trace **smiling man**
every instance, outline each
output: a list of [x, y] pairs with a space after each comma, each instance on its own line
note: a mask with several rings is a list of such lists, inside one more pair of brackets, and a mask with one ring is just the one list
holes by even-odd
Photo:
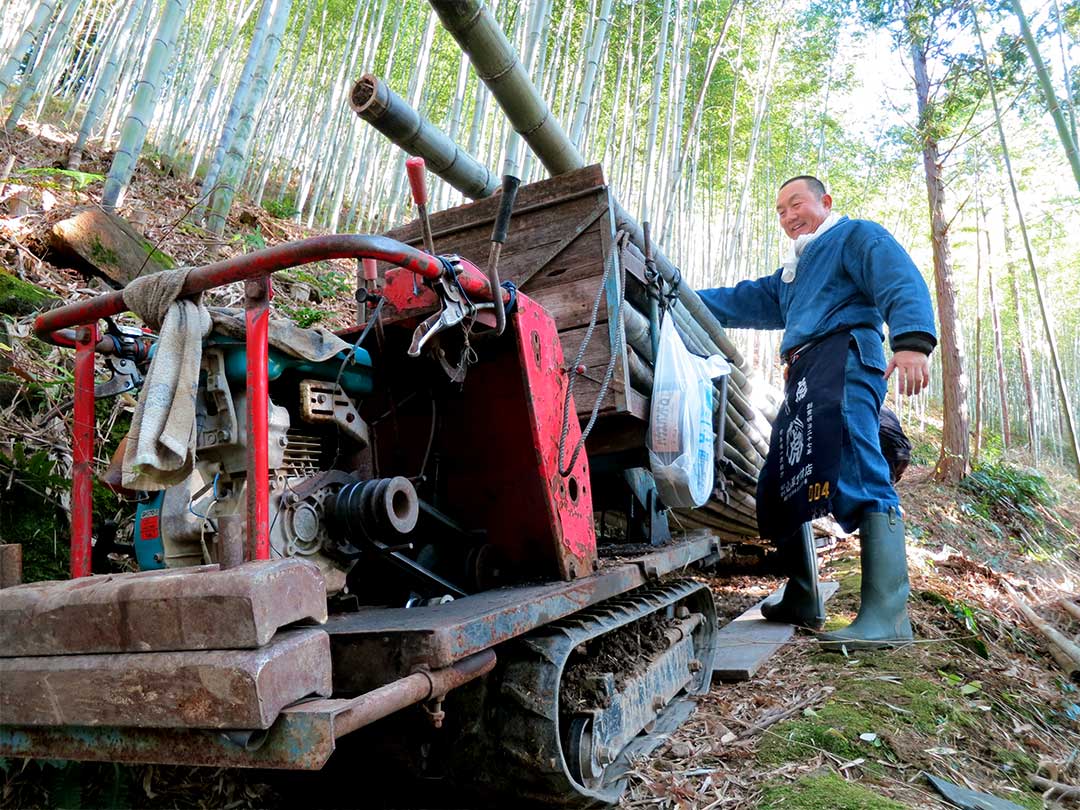
[[[702, 300], [724, 326], [784, 330], [780, 356], [787, 367], [786, 399], [774, 424], [769, 453], [758, 484], [757, 507], [760, 533], [777, 544], [789, 576], [782, 598], [769, 600], [762, 608], [766, 619], [819, 628], [825, 612], [815, 584], [816, 569], [811, 548], [799, 541], [799, 526], [830, 511], [846, 532], [859, 528], [862, 566], [861, 604], [856, 620], [844, 630], [820, 635], [826, 646], [856, 648], [896, 645], [913, 638], [906, 605], [909, 592], [904, 533], [898, 500], [879, 442], [879, 411], [886, 395], [887, 380], [895, 370], [900, 392], [915, 396], [929, 383], [929, 356], [936, 344], [934, 318], [928, 288], [904, 248], [879, 224], [838, 215], [820, 179], [806, 175], [790, 179], [779, 188], [776, 207], [781, 226], [792, 242], [790, 253], [775, 274], [727, 287], [700, 291]], [[892, 356], [886, 363], [883, 324], [888, 324]]]

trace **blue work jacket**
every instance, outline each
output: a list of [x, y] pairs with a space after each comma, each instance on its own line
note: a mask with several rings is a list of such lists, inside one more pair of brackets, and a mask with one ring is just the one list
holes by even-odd
[[796, 277], [790, 284], [781, 280], [781, 268], [771, 275], [732, 286], [698, 291], [702, 300], [724, 327], [784, 330], [781, 355], [840, 329], [850, 328], [864, 365], [884, 371], [885, 367], [883, 322], [888, 324], [892, 345], [904, 333], [921, 332], [936, 337], [934, 315], [928, 288], [908, 254], [887, 230], [874, 222], [844, 218], [806, 247], [798, 262]]

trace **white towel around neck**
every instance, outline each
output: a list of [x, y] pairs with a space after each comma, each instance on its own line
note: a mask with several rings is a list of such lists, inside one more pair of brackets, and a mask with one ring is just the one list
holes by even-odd
[[793, 241], [791, 250], [783, 262], [782, 279], [783, 283], [792, 283], [795, 279], [798, 262], [806, 247], [840, 221], [841, 215], [833, 210], [814, 232], [800, 235]]

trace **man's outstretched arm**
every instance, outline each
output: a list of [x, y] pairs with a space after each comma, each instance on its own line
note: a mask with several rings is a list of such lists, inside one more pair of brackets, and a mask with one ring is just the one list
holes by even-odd
[[785, 326], [779, 303], [778, 293], [779, 273], [753, 280], [743, 281], [732, 287], [713, 288], [698, 291], [702, 300], [724, 327], [775, 330]]

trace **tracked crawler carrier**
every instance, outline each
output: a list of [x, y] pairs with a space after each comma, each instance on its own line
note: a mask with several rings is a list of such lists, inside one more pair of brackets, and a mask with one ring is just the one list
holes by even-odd
[[[608, 191], [597, 168], [522, 188], [501, 269], [517, 289], [499, 288], [506, 330], [498, 336], [489, 281], [464, 255], [476, 255], [499, 212], [491, 199], [433, 217], [437, 256], [390, 237], [329, 236], [283, 245], [190, 271], [180, 296], [241, 280], [248, 286], [242, 335], [224, 319], [202, 342], [195, 422], [196, 462], [189, 477], [157, 493], [126, 493], [137, 503], [135, 549], [141, 572], [87, 577], [91, 547], [95, 357], [138, 379], [156, 351], [154, 337], [97, 325], [126, 308], [120, 291], [47, 312], [35, 324], [39, 336], [75, 348], [73, 576], [68, 582], [31, 584], [0, 590], [0, 755], [312, 770], [325, 766], [341, 737], [364, 727], [364, 758], [399, 757], [490, 798], [510, 795], [544, 804], [577, 805], [615, 801], [628, 756], [647, 750], [689, 714], [692, 696], [709, 688], [717, 651], [715, 608], [706, 586], [687, 578], [699, 563], [718, 558], [722, 532], [671, 532], [649, 477], [643, 442], [648, 390], [637, 374], [626, 314], [646, 282], [615, 226]], [[315, 360], [293, 356], [279, 325], [268, 325], [268, 292], [274, 271], [332, 257], [357, 259], [362, 324], [341, 334], [345, 349]], [[738, 525], [739, 482], [729, 452], [720, 459], [715, 513]], [[718, 444], [750, 441], [724, 413], [741, 414], [731, 397], [717, 408]], [[581, 424], [594, 423], [583, 444]]]
[[[162, 383], [149, 365], [165, 344], [108, 320], [129, 308], [120, 291], [44, 313], [34, 327], [39, 337], [75, 349], [71, 581], [0, 589], [0, 755], [316, 771], [333, 762], [387, 764], [455, 784], [499, 805], [585, 806], [616, 801], [630, 757], [648, 751], [685, 719], [715, 673], [738, 673], [717, 653], [754, 646], [719, 638], [712, 596], [691, 574], [724, 554], [722, 542], [756, 536], [754, 485], [767, 448], [769, 414], [753, 403], [742, 357], [676, 270], [612, 196], [599, 167], [587, 167], [539, 98], [491, 17], [477, 0], [434, 0], [436, 8], [518, 130], [555, 177], [494, 196], [498, 181], [371, 76], [360, 80], [352, 99], [357, 112], [476, 202], [427, 217], [421, 163], [410, 167], [419, 220], [386, 236], [336, 235], [282, 245], [189, 271], [178, 292], [181, 301], [227, 283], [245, 282], [245, 312], [219, 316], [199, 347], [192, 466], [161, 490], [125, 493], [136, 503], [134, 550], [140, 572], [89, 576], [93, 535], [102, 533], [92, 514], [95, 397]], [[674, 524], [650, 477], [645, 441], [660, 318], [671, 318], [691, 352], [724, 355], [734, 370], [713, 391], [716, 473], [713, 497], [700, 510], [679, 510]], [[272, 276], [279, 270], [328, 259], [355, 259], [358, 324], [333, 339], [269, 322]], [[95, 359], [101, 356], [113, 379], [95, 386]]]

